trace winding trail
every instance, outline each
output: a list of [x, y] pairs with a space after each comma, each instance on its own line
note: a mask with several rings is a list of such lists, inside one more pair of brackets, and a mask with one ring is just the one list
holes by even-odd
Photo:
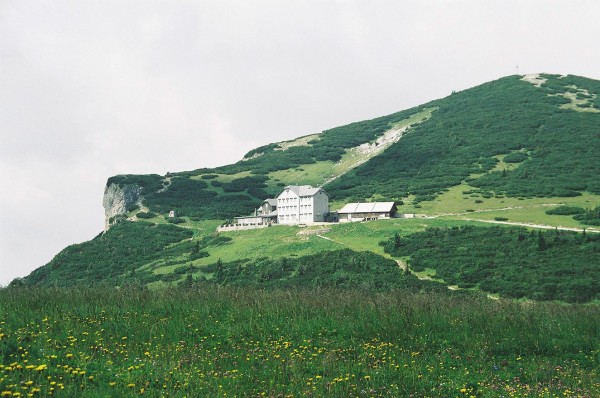
[[344, 243], [340, 242], [338, 242], [330, 238], [324, 236], [320, 234], [316, 234], [317, 237], [330, 241], [337, 244], [344, 245], [345, 245]]
[[469, 221], [474, 221], [488, 223], [510, 225], [528, 227], [530, 228], [547, 229], [578, 232], [595, 233], [600, 233], [600, 230], [593, 228], [583, 228], [567, 227], [555, 226], [540, 224], [536, 224], [521, 222], [500, 221], [469, 218], [463, 218]]
[[353, 152], [358, 158], [355, 162], [348, 166], [345, 170], [338, 174], [328, 178], [322, 185], [326, 185], [352, 170], [367, 162], [367, 161], [381, 153], [390, 146], [400, 140], [405, 132], [409, 129], [409, 126], [404, 126], [399, 128], [393, 128], [387, 131], [381, 136], [377, 138], [375, 142], [371, 143], [365, 143], [353, 148], [349, 149], [348, 152]]
[[161, 193], [166, 191], [171, 184], [171, 181], [172, 177], [165, 177], [162, 181], [163, 187], [157, 191], [157, 193]]

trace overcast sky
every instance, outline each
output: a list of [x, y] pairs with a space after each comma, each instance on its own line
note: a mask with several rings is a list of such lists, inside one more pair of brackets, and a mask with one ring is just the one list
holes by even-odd
[[597, 0], [581, 1], [526, 0], [350, 1], [196, 1], [0, 0], [0, 171], [2, 178], [0, 201], [0, 286], [46, 263], [65, 246], [94, 238], [103, 228], [102, 194], [107, 177], [124, 173], [165, 173], [233, 163], [254, 147], [405, 109], [502, 76], [538, 72], [574, 74], [600, 79], [600, 54], [598, 50], [600, 4]]

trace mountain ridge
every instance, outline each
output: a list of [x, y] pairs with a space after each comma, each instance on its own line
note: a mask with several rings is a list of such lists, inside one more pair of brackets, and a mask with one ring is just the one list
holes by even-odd
[[[334, 199], [375, 199], [372, 195], [376, 194], [393, 199], [401, 200], [411, 195], [436, 196], [480, 171], [489, 172], [499, 162], [494, 156], [529, 152], [527, 166], [536, 167], [530, 175], [526, 167], [520, 167], [519, 171], [505, 169], [488, 176], [482, 176], [473, 184], [478, 188], [492, 188], [499, 185], [512, 196], [569, 196], [585, 190], [600, 194], [600, 183], [592, 177], [594, 173], [587, 169], [587, 182], [576, 184], [565, 181], [544, 181], [541, 189], [528, 189], [520, 179], [530, 179], [540, 173], [540, 168], [552, 167], [538, 160], [549, 155], [544, 153], [537, 159], [534, 150], [544, 150], [555, 156], [555, 152], [543, 147], [549, 143], [534, 136], [553, 122], [555, 113], [562, 112], [561, 119], [573, 119], [580, 112], [600, 111], [598, 96], [600, 86], [597, 81], [573, 76], [540, 75], [540, 80], [532, 79], [532, 74], [524, 77], [511, 76], [455, 93], [448, 97], [397, 113], [324, 131], [320, 133], [255, 148], [234, 164], [171, 174], [174, 178], [185, 177], [207, 181], [212, 174], [217, 174], [205, 188], [201, 181], [195, 184], [187, 182], [187, 188], [201, 191], [209, 202], [216, 193], [241, 193], [249, 195], [235, 197], [247, 213], [255, 206], [257, 201], [273, 193], [282, 185], [311, 183], [315, 185], [326, 185]], [[304, 168], [316, 169], [320, 167], [329, 171], [348, 157], [353, 149], [369, 143], [373, 144], [390, 129], [393, 124], [408, 120], [428, 109], [433, 109], [416, 123], [408, 123], [405, 139], [410, 136], [411, 145], [390, 145], [390, 149], [365, 160], [356, 167], [350, 167], [337, 174], [343, 176], [334, 182], [325, 178], [318, 180], [292, 171]], [[441, 130], [448, 131], [451, 139], [440, 142], [440, 133], [432, 124], [431, 116], [438, 104], [442, 105], [441, 114], [455, 113], [437, 122]], [[512, 119], [513, 129], [522, 129], [518, 137], [515, 133], [503, 141], [500, 130], [508, 126], [489, 122], [501, 120], [504, 112]], [[461, 122], [459, 108], [472, 109], [475, 105], [481, 115], [469, 125]], [[165, 177], [155, 176], [154, 187], [148, 187], [150, 175], [145, 177], [139, 186], [147, 191], [163, 189]], [[469, 142], [474, 134], [488, 134], [488, 140], [473, 151]], [[588, 102], [576, 106], [578, 113], [565, 106], [573, 105], [573, 100], [564, 98], [574, 92]], [[106, 184], [133, 181], [141, 176], [112, 176]], [[386, 169], [401, 175], [408, 182], [402, 185], [386, 174]], [[378, 185], [385, 185], [383, 193], [376, 190], [373, 183], [366, 184], [365, 177], [379, 179]], [[596, 148], [586, 143], [573, 150], [588, 152]], [[452, 156], [453, 160], [439, 165], [431, 160]], [[220, 215], [228, 217], [240, 214], [221, 209]], [[233, 179], [224, 176], [238, 176], [238, 188], [229, 184]], [[589, 87], [574, 90], [574, 82]], [[498, 172], [505, 172], [506, 181], [499, 180]], [[425, 140], [417, 135], [425, 133], [433, 136]], [[582, 166], [576, 164], [572, 174], [581, 171]], [[220, 184], [221, 176], [224, 190], [212, 189]], [[533, 114], [539, 119], [529, 123], [528, 119]], [[254, 180], [240, 180], [252, 176], [261, 176]], [[511, 104], [504, 101], [507, 97], [518, 104]], [[593, 122], [584, 129], [593, 131]], [[297, 181], [281, 181], [290, 176]], [[501, 90], [506, 91], [502, 97], [497, 93]], [[398, 158], [404, 159], [399, 167]], [[542, 178], [548, 178], [547, 173], [543, 173]], [[174, 208], [180, 203], [171, 203]], [[565, 128], [561, 125], [552, 128]]]
[[[397, 113], [326, 130], [320, 133], [254, 148], [235, 164], [160, 175], [118, 175], [107, 179], [104, 201], [107, 225], [122, 224], [117, 231], [107, 231], [103, 243], [92, 241], [70, 249], [24, 279], [24, 283], [56, 283], [62, 265], [65, 279], [78, 268], [73, 250], [86, 252], [109, 268], [113, 253], [102, 259], [98, 248], [112, 253], [112, 245], [117, 245], [117, 235], [132, 247], [115, 248], [114, 255], [132, 253], [131, 267], [124, 267], [111, 283], [137, 278], [156, 285], [181, 282], [187, 275], [212, 278], [215, 274], [201, 267], [214, 266], [215, 259], [255, 261], [256, 257], [244, 250], [258, 250], [254, 239], [283, 239], [288, 243], [261, 248], [261, 253], [275, 259], [293, 255], [303, 256], [335, 248], [336, 239], [301, 238], [292, 230], [288, 233], [279, 227], [272, 231], [225, 236], [231, 241], [210, 238], [218, 224], [233, 217], [248, 214], [263, 200], [274, 195], [285, 185], [323, 185], [331, 197], [334, 209], [350, 201], [395, 201], [403, 212], [418, 213], [447, 220], [437, 224], [424, 218], [411, 223], [376, 224], [375, 230], [334, 226], [331, 233], [352, 250], [367, 250], [388, 257], [376, 244], [397, 231], [417, 231], [432, 225], [464, 225], [448, 221], [454, 218], [472, 224], [466, 216], [484, 208], [486, 221], [504, 222], [508, 214], [512, 221], [542, 222], [558, 226], [586, 228], [584, 224], [566, 215], [546, 215], [544, 206], [570, 205], [590, 209], [600, 202], [600, 163], [593, 154], [600, 152], [600, 136], [597, 129], [600, 106], [600, 82], [580, 77], [540, 74], [533, 76], [507, 76]], [[129, 234], [156, 234], [155, 226], [178, 222], [170, 227], [190, 231], [192, 236], [173, 232], [172, 236], [187, 237], [165, 244], [159, 238], [142, 264], [135, 258], [140, 241]], [[516, 201], [524, 201], [532, 210], [519, 213]], [[143, 218], [145, 228], [131, 229], [127, 220], [139, 223]], [[365, 240], [361, 233], [372, 233], [375, 239]], [[170, 211], [176, 211], [178, 218], [167, 217]]]

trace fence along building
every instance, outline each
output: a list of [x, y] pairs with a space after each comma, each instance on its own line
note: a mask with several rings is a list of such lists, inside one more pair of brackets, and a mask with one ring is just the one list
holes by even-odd
[[395, 218], [397, 211], [397, 207], [395, 202], [373, 202], [369, 203], [347, 203], [342, 209], [338, 211], [339, 222], [364, 221], [391, 218]]
[[329, 196], [323, 189], [314, 187], [307, 185], [302, 186], [288, 186], [283, 189], [276, 198], [277, 202], [277, 223], [287, 225], [312, 224], [316, 222], [324, 222], [326, 217], [329, 212]]

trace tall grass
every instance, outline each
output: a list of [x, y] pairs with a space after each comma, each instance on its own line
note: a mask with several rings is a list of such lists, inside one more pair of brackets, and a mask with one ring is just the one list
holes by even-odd
[[151, 396], [416, 396], [442, 397], [555, 396], [599, 396], [598, 366], [600, 362], [600, 308], [595, 305], [565, 305], [550, 303], [531, 303], [452, 297], [442, 294], [412, 294], [400, 291], [378, 294], [353, 291], [315, 290], [255, 290], [203, 286], [191, 290], [175, 289], [153, 292], [145, 290], [74, 289], [0, 290], [0, 393], [5, 395], [108, 396], [140, 395]]

